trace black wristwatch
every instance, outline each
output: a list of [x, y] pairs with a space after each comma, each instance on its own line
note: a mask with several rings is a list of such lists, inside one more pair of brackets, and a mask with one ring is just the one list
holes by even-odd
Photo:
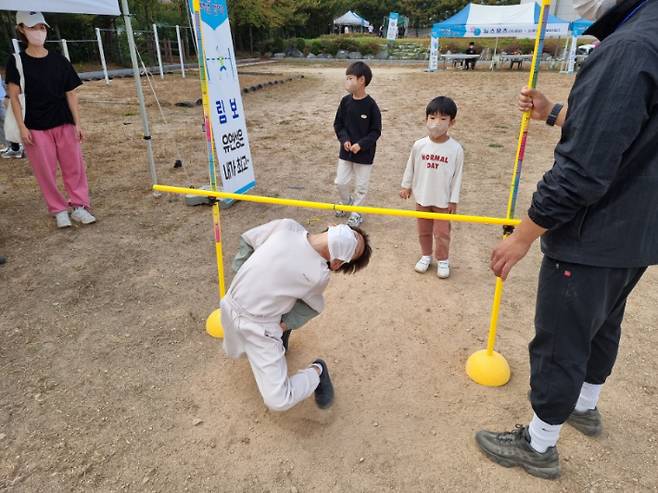
[[553, 107], [546, 120], [546, 124], [550, 126], [554, 126], [556, 122], [560, 112], [563, 108], [563, 104], [558, 103], [553, 106]]

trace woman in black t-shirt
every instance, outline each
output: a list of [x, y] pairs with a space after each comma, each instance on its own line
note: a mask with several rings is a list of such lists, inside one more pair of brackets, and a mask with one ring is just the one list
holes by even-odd
[[[59, 228], [70, 227], [72, 219], [83, 224], [93, 223], [97, 219], [88, 210], [90, 205], [87, 179], [81, 145], [84, 136], [80, 124], [78, 100], [74, 90], [82, 84], [70, 62], [60, 54], [47, 51], [44, 46], [48, 25], [40, 12], [17, 12], [17, 33], [28, 48], [19, 55], [24, 79], [25, 105], [25, 116], [24, 121], [19, 97], [21, 90], [21, 74], [17, 65], [16, 55], [11, 56], [7, 64], [6, 78], [12, 109], [19, 126], [25, 150], [50, 213], [54, 215]], [[68, 200], [58, 191], [56, 179], [58, 161], [61, 171], [65, 189], [68, 195]], [[69, 218], [69, 206], [73, 209]]]

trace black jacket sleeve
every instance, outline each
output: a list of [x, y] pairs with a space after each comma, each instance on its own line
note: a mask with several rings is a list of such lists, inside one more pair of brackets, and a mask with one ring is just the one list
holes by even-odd
[[650, 56], [641, 42], [625, 39], [617, 41], [613, 45], [597, 48], [579, 74], [569, 97], [569, 107], [561, 139], [555, 150], [555, 163], [538, 184], [528, 215], [536, 224], [550, 230], [570, 221], [582, 210], [602, 199], [623, 169], [622, 163], [624, 155], [637, 138], [650, 116], [651, 106], [655, 104], [656, 90], [650, 76], [642, 66]]
[[361, 139], [360, 139], [358, 143], [362, 149], [367, 150], [372, 148], [376, 143], [376, 142], [381, 135], [382, 127], [381, 113], [376, 103], [373, 104], [369, 121], [370, 125], [369, 130], [367, 135]]
[[341, 145], [350, 140], [348, 133], [345, 127], [344, 120], [344, 98], [340, 103], [335, 117], [334, 124], [334, 129], [337, 137], [341, 144]]

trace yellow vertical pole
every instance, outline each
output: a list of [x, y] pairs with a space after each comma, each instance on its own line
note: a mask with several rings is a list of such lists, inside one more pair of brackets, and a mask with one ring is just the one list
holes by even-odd
[[[502, 355], [494, 351], [499, 316], [504, 284], [503, 280], [498, 277], [496, 281], [491, 315], [487, 348], [470, 355], [466, 365], [466, 371], [469, 377], [477, 383], [487, 386], [498, 386], [505, 385], [511, 377], [511, 371], [508, 363]], [[530, 110], [522, 115], [514, 166], [507, 207], [507, 219], [513, 218], [515, 209], [527, 139], [530, 116]], [[528, 87], [535, 88], [540, 64], [550, 4], [550, 0], [542, 0], [537, 32], [535, 39], [534, 50], [528, 83]], [[511, 228], [505, 228], [504, 238], [511, 233]]]
[[[216, 157], [208, 94], [207, 63], [203, 41], [201, 16], [200, 11], [200, 0], [193, 0], [193, 7], [196, 23], [197, 49], [203, 108], [209, 166], [209, 175], [211, 190], [217, 192]], [[213, 223], [213, 231], [217, 266], [219, 290], [219, 302], [225, 296], [225, 290], [220, 211], [219, 202], [215, 201], [212, 207]], [[206, 321], [206, 332], [213, 337], [223, 338], [223, 329], [221, 325], [221, 313], [218, 307], [209, 316]]]

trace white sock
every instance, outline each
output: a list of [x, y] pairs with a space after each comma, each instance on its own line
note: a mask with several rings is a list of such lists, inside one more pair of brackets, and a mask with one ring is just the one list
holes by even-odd
[[574, 409], [579, 412], [586, 412], [584, 411], [595, 409], [597, 405], [601, 390], [603, 385], [591, 384], [585, 382], [582, 386], [578, 400]]
[[431, 255], [427, 256], [428, 255], [422, 255], [421, 258], [421, 260], [423, 260], [431, 262], [432, 258], [432, 256]]
[[319, 371], [319, 375], [321, 375], [323, 370], [322, 365], [321, 365], [318, 363], [314, 363], [310, 366], [317, 368]]
[[551, 425], [543, 421], [534, 413], [533, 417], [529, 425], [529, 432], [531, 439], [531, 447], [539, 453], [545, 453], [549, 447], [554, 447], [557, 443], [562, 425]]

